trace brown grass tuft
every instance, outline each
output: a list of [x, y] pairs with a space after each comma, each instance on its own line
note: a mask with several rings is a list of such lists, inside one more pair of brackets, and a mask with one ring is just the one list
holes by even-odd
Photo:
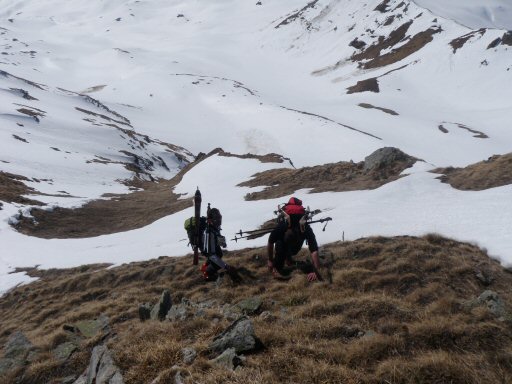
[[444, 174], [438, 178], [443, 182], [449, 184], [454, 188], [462, 190], [473, 190], [477, 191], [512, 184], [512, 153], [504, 155], [499, 155], [493, 156], [486, 160], [475, 164], [470, 165], [464, 168], [456, 168], [450, 167], [437, 169], [432, 172]]

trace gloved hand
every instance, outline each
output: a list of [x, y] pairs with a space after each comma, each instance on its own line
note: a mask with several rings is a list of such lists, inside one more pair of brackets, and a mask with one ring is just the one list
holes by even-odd
[[316, 272], [312, 272], [307, 274], [307, 278], [308, 282], [312, 282], [317, 280], [318, 278]]

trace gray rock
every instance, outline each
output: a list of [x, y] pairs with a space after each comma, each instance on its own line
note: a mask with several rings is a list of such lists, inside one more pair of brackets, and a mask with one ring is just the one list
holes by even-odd
[[108, 383], [111, 384], [124, 384], [124, 381], [122, 376], [120, 372], [118, 370], [112, 377], [109, 381]]
[[151, 307], [149, 303], [139, 304], [138, 312], [140, 321], [143, 322], [150, 319], [151, 317]]
[[365, 158], [364, 163], [364, 170], [372, 170], [384, 168], [386, 166], [394, 163], [394, 162], [406, 160], [408, 156], [400, 150], [396, 148], [392, 147], [385, 147], [377, 150]]
[[258, 349], [261, 345], [261, 341], [254, 335], [253, 321], [246, 317], [241, 317], [241, 318], [232, 323], [226, 330], [219, 335], [215, 337], [209, 348], [212, 352], [221, 353], [230, 348], [234, 348], [237, 353]]
[[71, 384], [75, 383], [77, 378], [76, 377], [74, 374], [73, 376], [69, 376], [64, 378], [60, 381], [60, 384]]
[[174, 383], [177, 384], [185, 384], [185, 383], [180, 371], [179, 371], [175, 374]]
[[491, 270], [488, 268], [482, 267], [479, 267], [475, 268], [475, 275], [476, 277], [483, 285], [488, 286], [492, 284], [495, 279], [493, 275]]
[[91, 320], [86, 320], [80, 321], [72, 325], [64, 325], [64, 330], [77, 334], [86, 338], [92, 338], [100, 334], [106, 334], [110, 333], [109, 319], [106, 315], [102, 314], [97, 319]]
[[0, 377], [15, 369], [22, 367], [27, 364], [27, 357], [34, 348], [32, 344], [25, 336], [22, 332], [16, 331], [8, 339], [4, 347], [4, 358], [0, 358]]
[[203, 309], [198, 309], [194, 314], [194, 318], [205, 318], [207, 315], [206, 311]]
[[196, 306], [200, 309], [208, 309], [212, 308], [216, 305], [216, 301], [212, 299], [213, 300], [207, 300], [203, 302], [198, 303]]
[[114, 363], [110, 352], [106, 346], [101, 345], [94, 347], [91, 356], [90, 362], [88, 367], [82, 376], [81, 376], [72, 384], [124, 384], [123, 379], [118, 367]]
[[251, 315], [257, 313], [261, 307], [262, 303], [262, 299], [259, 297], [252, 297], [243, 300], [237, 303], [236, 306], [242, 314], [247, 315]]
[[85, 372], [72, 383], [74, 384], [86, 384], [87, 382], [87, 371]]
[[275, 318], [275, 317], [271, 312], [267, 311], [263, 311], [259, 316], [263, 321], [270, 322], [276, 319]]
[[28, 340], [22, 332], [17, 331], [9, 337], [7, 342], [4, 348], [4, 357], [9, 359], [20, 360], [25, 360], [28, 354], [33, 347], [32, 343]]
[[116, 365], [115, 365], [110, 352], [105, 346], [105, 350], [101, 359], [97, 370], [96, 379], [96, 384], [110, 383], [111, 379], [120, 372]]
[[180, 304], [172, 307], [171, 307], [166, 316], [167, 319], [171, 321], [185, 320], [187, 318], [188, 314], [188, 309], [186, 305]]
[[165, 319], [166, 315], [169, 311], [171, 309], [172, 303], [170, 293], [168, 290], [164, 290], [159, 301], [153, 308], [150, 315], [151, 319], [156, 320], [158, 320], [157, 319], [161, 321]]
[[76, 344], [72, 342], [64, 342], [66, 343], [59, 344], [53, 352], [53, 354], [57, 360], [63, 362], [69, 359], [69, 358], [77, 348]]
[[194, 361], [197, 356], [197, 353], [195, 349], [194, 348], [186, 347], [181, 350], [183, 362], [186, 364], [190, 364]]
[[235, 370], [239, 366], [245, 361], [245, 357], [236, 355], [235, 348], [229, 348], [220, 355], [211, 361], [212, 363], [217, 365], [231, 370]]
[[22, 366], [23, 366], [23, 362], [18, 360], [7, 358], [3, 358], [1, 359], [0, 360], [0, 377], [4, 376], [6, 374], [10, 371]]
[[493, 314], [498, 317], [507, 317], [507, 312], [505, 306], [502, 300], [501, 300], [496, 292], [490, 290], [486, 290], [478, 297], [477, 301], [481, 304], [486, 306], [489, 310]]

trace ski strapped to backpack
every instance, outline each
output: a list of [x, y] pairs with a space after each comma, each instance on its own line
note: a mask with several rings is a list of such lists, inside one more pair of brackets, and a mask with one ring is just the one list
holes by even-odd
[[198, 264], [199, 253], [200, 235], [201, 228], [200, 230], [200, 214], [202, 199], [200, 191], [198, 187], [197, 188], [194, 198], [194, 243], [193, 247], [194, 251], [193, 266]]
[[[309, 208], [305, 209], [302, 205], [302, 200], [292, 197], [289, 202], [278, 205], [277, 210], [273, 212], [276, 216], [277, 214], [276, 223], [278, 225], [284, 222], [288, 222], [288, 226], [292, 226], [292, 218], [300, 217], [299, 224], [302, 232], [305, 230], [305, 226], [318, 223], [326, 223], [321, 231], [325, 231], [327, 225], [329, 221], [333, 221], [331, 217], [329, 217], [317, 220], [312, 220], [313, 216], [319, 211], [312, 212]], [[244, 231], [240, 230], [239, 232], [235, 233], [235, 237], [230, 240], [236, 242], [240, 239], [247, 239], [262, 236], [273, 231], [276, 227], [270, 228], [262, 228], [254, 230]]]

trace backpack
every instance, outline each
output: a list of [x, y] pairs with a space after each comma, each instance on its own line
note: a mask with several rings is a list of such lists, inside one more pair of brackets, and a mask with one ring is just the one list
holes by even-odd
[[202, 240], [202, 236], [203, 232], [206, 227], [206, 218], [201, 216], [200, 221], [200, 226], [199, 233], [200, 235], [199, 244], [195, 244], [195, 239], [196, 221], [194, 216], [191, 217], [186, 219], [184, 223], [184, 228], [186, 231], [188, 236], [189, 242], [191, 246], [201, 246]]

